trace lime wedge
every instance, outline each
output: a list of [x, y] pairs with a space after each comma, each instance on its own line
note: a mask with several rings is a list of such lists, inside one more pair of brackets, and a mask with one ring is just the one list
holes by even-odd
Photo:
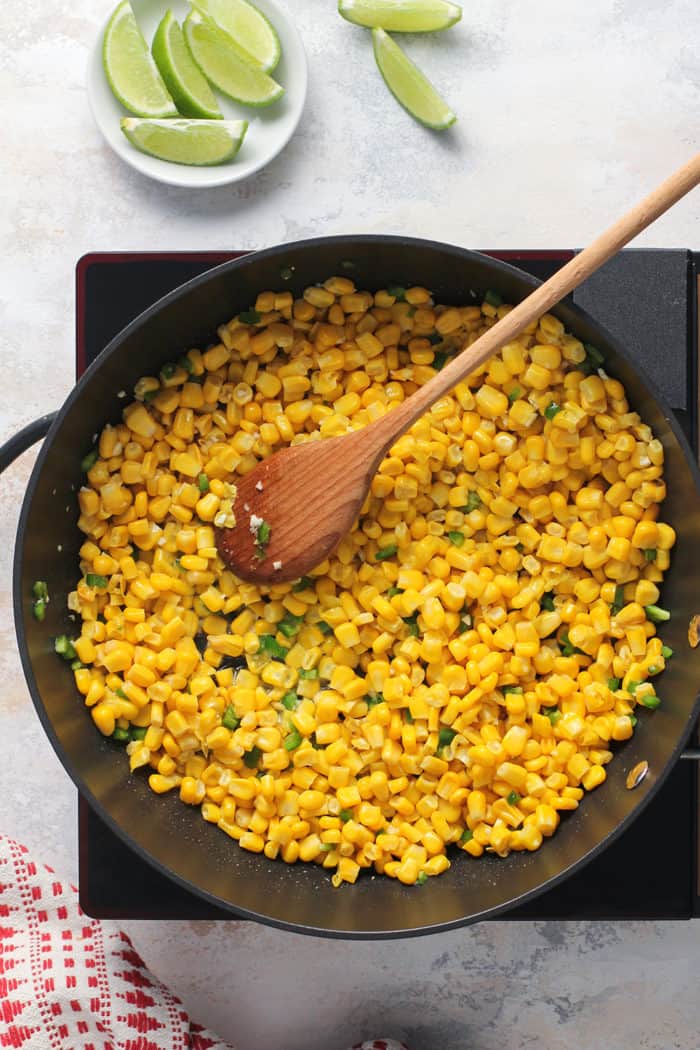
[[178, 115], [176, 107], [156, 66], [134, 16], [129, 0], [123, 0], [114, 11], [106, 28], [103, 43], [103, 65], [108, 82], [116, 98], [127, 110], [139, 116], [162, 118]]
[[187, 165], [208, 166], [221, 164], [234, 158], [243, 141], [248, 125], [246, 121], [235, 120], [143, 119], [130, 117], [121, 119], [121, 128], [126, 137], [136, 148], [149, 155], [163, 160]]
[[194, 6], [212, 18], [256, 64], [267, 73], [271, 73], [278, 64], [281, 54], [280, 41], [274, 28], [267, 18], [254, 6], [246, 0], [193, 0]]
[[247, 105], [259, 107], [270, 105], [279, 99], [284, 92], [283, 88], [265, 72], [243, 60], [229, 35], [218, 27], [209, 17], [196, 10], [191, 10], [184, 23], [184, 34], [193, 57], [204, 74], [212, 84], [235, 101]]
[[164, 81], [174, 99], [180, 113], [187, 117], [223, 119], [215, 97], [207, 81], [194, 61], [187, 46], [181, 29], [172, 12], [168, 10], [159, 25], [152, 43], [152, 53]]
[[388, 31], [405, 32], [423, 32], [443, 30], [449, 28], [460, 20], [462, 15], [461, 7], [446, 0], [339, 0], [338, 11], [347, 20], [358, 25], [371, 28], [382, 28]]
[[375, 59], [387, 86], [402, 106], [418, 121], [435, 130], [442, 130], [453, 124], [457, 118], [446, 103], [435, 90], [427, 79], [389, 35], [381, 28], [376, 28], [372, 30]]

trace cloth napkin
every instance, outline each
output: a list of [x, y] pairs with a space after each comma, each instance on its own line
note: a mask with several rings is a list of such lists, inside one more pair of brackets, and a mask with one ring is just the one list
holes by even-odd
[[[10, 838], [0, 835], [0, 1048], [15, 1050], [236, 1050], [233, 1046], [190, 1019], [180, 1000], [147, 969], [127, 935], [114, 924], [87, 918], [78, 905], [77, 890], [57, 877], [53, 870], [33, 859], [26, 848]], [[408, 1050], [403, 1044], [390, 1038], [355, 1044], [352, 1050]]]

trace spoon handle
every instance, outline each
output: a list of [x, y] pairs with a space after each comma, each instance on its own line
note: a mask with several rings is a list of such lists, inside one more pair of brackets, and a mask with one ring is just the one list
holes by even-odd
[[378, 456], [382, 455], [400, 435], [422, 416], [433, 403], [450, 391], [503, 346], [518, 336], [532, 322], [567, 295], [700, 182], [700, 152], [693, 157], [546, 281], [540, 285], [471, 345], [449, 361], [441, 371], [400, 405], [372, 425]]

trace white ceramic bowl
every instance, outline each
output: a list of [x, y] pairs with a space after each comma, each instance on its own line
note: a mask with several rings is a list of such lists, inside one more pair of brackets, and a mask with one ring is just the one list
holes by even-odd
[[[233, 183], [246, 178], [266, 165], [285, 147], [297, 127], [304, 105], [307, 86], [307, 61], [301, 39], [289, 13], [274, 0], [255, 0], [256, 5], [274, 25], [281, 43], [281, 60], [272, 75], [286, 90], [279, 101], [268, 107], [257, 108], [238, 105], [214, 88], [224, 119], [247, 119], [249, 127], [241, 149], [232, 161], [213, 167], [188, 166], [166, 162], [140, 152], [128, 142], [120, 127], [120, 119], [128, 114], [111, 92], [102, 64], [102, 45], [108, 17], [100, 30], [89, 59], [87, 89], [92, 113], [107, 142], [124, 161], [143, 174], [164, 183], [185, 187], [212, 187]], [[149, 47], [161, 18], [170, 7], [181, 25], [191, 6], [182, 0], [132, 0], [132, 8]]]

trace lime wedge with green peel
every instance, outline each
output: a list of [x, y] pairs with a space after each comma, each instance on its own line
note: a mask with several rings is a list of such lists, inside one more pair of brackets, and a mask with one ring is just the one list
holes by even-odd
[[213, 20], [196, 10], [192, 10], [184, 22], [184, 35], [193, 58], [209, 81], [222, 92], [239, 103], [257, 107], [267, 106], [278, 100], [284, 92], [283, 88], [265, 72], [243, 60], [228, 34], [219, 28]]
[[152, 53], [162, 77], [174, 100], [182, 116], [209, 119], [223, 119], [215, 97], [207, 81], [194, 61], [185, 40], [181, 29], [171, 11], [167, 11], [159, 25], [152, 43]]
[[388, 34], [381, 27], [372, 30], [375, 59], [386, 84], [397, 100], [416, 120], [433, 129], [440, 130], [446, 129], [456, 121], [456, 116], [423, 74]]
[[209, 166], [222, 164], [234, 158], [241, 146], [248, 126], [247, 121], [233, 120], [148, 119], [136, 118], [121, 118], [121, 128], [128, 140], [139, 150], [151, 156], [167, 161], [186, 165]]
[[106, 76], [113, 93], [121, 104], [132, 113], [144, 117], [164, 118], [178, 115], [176, 107], [152, 57], [134, 16], [129, 0], [123, 0], [115, 10], [107, 26], [103, 41], [103, 64]]
[[274, 28], [267, 18], [254, 6], [246, 0], [193, 0], [194, 6], [207, 15], [223, 30], [228, 33], [233, 40], [242, 50], [242, 57], [246, 57], [266, 72], [271, 73], [278, 64], [281, 54], [280, 41]]
[[338, 11], [347, 20], [360, 26], [404, 33], [437, 31], [447, 29], [459, 21], [462, 15], [461, 7], [446, 0], [339, 0]]

